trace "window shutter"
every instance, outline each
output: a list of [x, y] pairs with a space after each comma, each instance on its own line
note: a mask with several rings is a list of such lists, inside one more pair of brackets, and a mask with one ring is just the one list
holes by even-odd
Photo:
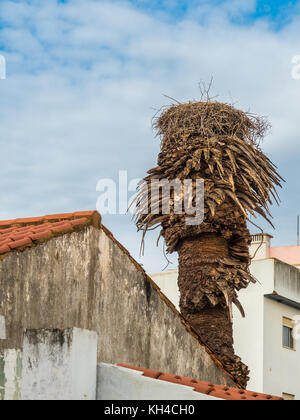
[[295, 326], [294, 322], [290, 319], [285, 317], [283, 317], [283, 325], [289, 328], [293, 329]]

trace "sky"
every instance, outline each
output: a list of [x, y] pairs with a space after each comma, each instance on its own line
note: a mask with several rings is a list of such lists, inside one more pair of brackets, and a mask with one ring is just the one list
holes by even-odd
[[[14, 1], [0, 0], [0, 53], [6, 60], [6, 80], [0, 80], [0, 194], [0, 219], [7, 219], [73, 211], [94, 209], [99, 195], [95, 188], [99, 179], [110, 178], [117, 181], [119, 170], [127, 170], [129, 179], [142, 178], [147, 170], [155, 166], [160, 143], [152, 129], [151, 119], [160, 107], [173, 103], [164, 94], [181, 101], [200, 100], [199, 82], [209, 83], [213, 76], [212, 92], [221, 101], [233, 103], [238, 108], [266, 116], [273, 126], [263, 145], [264, 151], [277, 165], [286, 182], [280, 191], [281, 205], [272, 207], [274, 230], [258, 218], [258, 223], [273, 236], [273, 246], [296, 244], [296, 217], [300, 212], [299, 162], [300, 150], [299, 134], [300, 81], [292, 78], [292, 58], [300, 53], [300, 1], [207, 0], [151, 0], [112, 1], [80, 0], [61, 1], [51, 0]], [[103, 215], [103, 222], [146, 269], [149, 273], [160, 271], [166, 266], [162, 243], [156, 248], [157, 231], [147, 236], [144, 257], [139, 256], [141, 235], [137, 233], [130, 215]], [[172, 254], [168, 269], [176, 268], [177, 256]]]

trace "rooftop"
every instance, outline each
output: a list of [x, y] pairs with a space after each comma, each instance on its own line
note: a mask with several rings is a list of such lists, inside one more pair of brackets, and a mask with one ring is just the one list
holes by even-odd
[[232, 388], [201, 381], [190, 378], [183, 377], [160, 372], [155, 370], [140, 368], [131, 366], [124, 364], [118, 364], [118, 366], [138, 371], [143, 372], [143, 376], [150, 378], [169, 382], [174, 383], [185, 386], [188, 386], [194, 389], [194, 391], [214, 397], [226, 400], [257, 400], [255, 401], [264, 400], [283, 400], [282, 398], [270, 395], [257, 393], [255, 392], [242, 390], [237, 388]]
[[24, 251], [25, 249], [34, 247], [55, 237], [76, 231], [80, 231], [85, 227], [91, 225], [96, 227], [100, 227], [101, 217], [99, 213], [95, 211], [86, 211], [82, 212], [78, 212], [61, 214], [30, 218], [22, 218], [4, 221], [0, 221], [0, 259], [5, 258], [9, 253], [17, 251]]

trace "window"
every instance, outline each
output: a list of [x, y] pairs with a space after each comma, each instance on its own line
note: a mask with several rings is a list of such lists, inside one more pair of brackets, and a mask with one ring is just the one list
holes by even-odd
[[295, 400], [295, 395], [290, 394], [286, 393], [283, 393], [282, 396], [284, 400]]
[[284, 317], [283, 320], [283, 347], [286, 348], [294, 350], [294, 346], [293, 331], [294, 325], [292, 320]]

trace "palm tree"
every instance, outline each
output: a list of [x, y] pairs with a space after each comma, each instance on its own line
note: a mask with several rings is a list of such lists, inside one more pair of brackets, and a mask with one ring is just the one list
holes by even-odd
[[[146, 232], [161, 226], [160, 234], [165, 240], [168, 253], [179, 252], [179, 270], [180, 308], [183, 315], [195, 329], [206, 344], [232, 374], [242, 387], [246, 387], [249, 370], [233, 352], [232, 304], [236, 305], [245, 317], [244, 311], [238, 300], [237, 292], [256, 280], [249, 273], [250, 262], [249, 249], [251, 238], [247, 225], [250, 215], [256, 217], [256, 212], [270, 222], [268, 204], [272, 204], [271, 197], [278, 203], [279, 199], [275, 188], [280, 185], [281, 178], [274, 165], [260, 149], [260, 142], [269, 126], [265, 119], [237, 110], [233, 106], [217, 102], [207, 101], [174, 105], [165, 109], [156, 119], [154, 125], [161, 138], [161, 151], [158, 157], [158, 166], [148, 171], [148, 175], [140, 185], [137, 197], [136, 222], [138, 229], [144, 231], [143, 240]], [[204, 179], [204, 218], [201, 224], [191, 225], [186, 223], [187, 210], [185, 206], [180, 213], [175, 211], [176, 204], [183, 199], [184, 187], [179, 195], [174, 191], [167, 197], [161, 192], [154, 197], [151, 183], [158, 179], [181, 180], [191, 179], [193, 183], [192, 203], [195, 204], [195, 183], [197, 179]], [[162, 208], [167, 199], [170, 205], [170, 212], [166, 215]]]

